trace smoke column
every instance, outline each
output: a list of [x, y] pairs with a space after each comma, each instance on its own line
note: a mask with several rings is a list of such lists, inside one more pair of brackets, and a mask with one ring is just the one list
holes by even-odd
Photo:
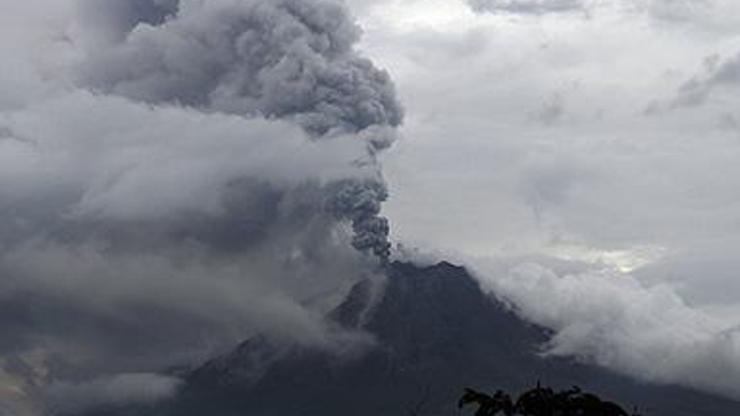
[[[353, 49], [361, 32], [341, 3], [328, 0], [80, 0], [63, 4], [49, 0], [33, 0], [10, 9], [24, 25], [0, 27], [0, 50], [19, 79], [0, 80], [0, 87], [15, 94], [0, 98], [0, 275], [0, 379], [10, 387], [0, 389], [0, 408], [26, 409], [15, 413], [37, 415], [39, 397], [74, 398], [73, 408], [125, 397], [150, 400], [131, 380], [149, 380], [164, 395], [178, 382], [153, 374], [164, 368], [201, 359], [258, 332], [278, 341], [341, 349], [352, 337], [334, 335], [322, 318], [355, 281], [387, 261], [390, 250], [388, 221], [381, 216], [381, 205], [388, 195], [377, 156], [394, 142], [403, 113], [389, 75]], [[5, 398], [3, 391], [22, 391], [22, 395]]]
[[[402, 112], [389, 76], [352, 50], [360, 32], [341, 5], [332, 1], [280, 0], [263, 1], [217, 1], [137, 2], [140, 21], [122, 41], [96, 51], [80, 66], [78, 78], [79, 85], [107, 94], [114, 94], [149, 103], [185, 105], [204, 110], [275, 119], [288, 119], [298, 124], [316, 140], [349, 139], [363, 140], [367, 145], [369, 160], [378, 151], [388, 147], [394, 139], [393, 128], [401, 123]], [[353, 244], [356, 248], [386, 258], [389, 251], [387, 220], [378, 216], [381, 202], [388, 196], [381, 177], [374, 180], [343, 181], [329, 185], [327, 199], [330, 212], [338, 218], [351, 220], [355, 236]]]

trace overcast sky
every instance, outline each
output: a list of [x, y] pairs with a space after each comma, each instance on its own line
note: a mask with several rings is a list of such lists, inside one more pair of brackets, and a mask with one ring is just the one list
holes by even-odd
[[387, 1], [356, 3], [359, 19], [366, 32], [360, 47], [392, 73], [407, 111], [402, 140], [384, 157], [384, 170], [393, 194], [385, 208], [393, 223], [393, 237], [399, 241], [480, 256], [538, 254], [610, 264], [624, 271], [648, 267], [645, 279], [659, 276], [670, 281], [697, 305], [732, 305], [740, 293], [740, 279], [735, 278], [740, 222], [740, 190], [737, 186], [740, 134], [737, 91], [740, 86], [740, 29], [735, 25], [740, 5], [730, 1], [689, 1], [671, 0], [598, 2], [578, 1]]
[[[740, 3], [730, 0], [621, 0], [615, 1], [561, 0], [393, 0], [370, 2], [351, 1], [366, 32], [360, 47], [394, 75], [407, 115], [401, 140], [384, 158], [384, 171], [392, 193], [385, 210], [393, 225], [392, 237], [411, 246], [458, 254], [477, 267], [483, 280], [516, 299], [530, 317], [561, 331], [555, 350], [584, 355], [632, 374], [653, 379], [676, 380], [737, 394], [740, 359], [740, 339], [733, 328], [740, 323], [740, 82]], [[559, 293], [553, 305], [541, 304], [551, 293]]]
[[[329, 348], [345, 343], [322, 326], [320, 315], [353, 282], [365, 276], [386, 253], [388, 225], [377, 210], [390, 219], [390, 241], [406, 248], [395, 256], [463, 261], [495, 295], [512, 302], [525, 317], [557, 330], [551, 353], [580, 356], [640, 378], [686, 384], [740, 398], [740, 185], [740, 2], [725, 0], [346, 0], [352, 17], [328, 0], [130, 0], [112, 1], [0, 0], [0, 208], [8, 220], [0, 225], [0, 324], [14, 329], [0, 336], [0, 403], [22, 415], [35, 414], [39, 402], [70, 396], [74, 407], [104, 400], [152, 399], [136, 385], [147, 383], [165, 396], [178, 381], [155, 374], [162, 366], [204, 355], [256, 331]], [[133, 339], [143, 333], [167, 335], [147, 338], [146, 354], [131, 352]]]

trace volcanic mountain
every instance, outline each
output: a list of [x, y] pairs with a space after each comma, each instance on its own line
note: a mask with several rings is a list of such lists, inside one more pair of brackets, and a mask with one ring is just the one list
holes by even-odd
[[500, 388], [515, 392], [530, 388], [538, 382], [557, 388], [566, 388], [575, 385], [649, 416], [740, 415], [740, 403], [678, 386], [643, 383], [576, 360], [543, 356], [540, 352], [550, 336], [548, 330], [528, 323], [519, 317], [511, 307], [484, 292], [465, 269], [445, 262], [427, 267], [419, 267], [409, 263], [397, 262], [388, 266], [386, 285], [374, 303], [372, 286], [366, 282], [356, 285], [342, 304], [332, 312], [331, 319], [344, 328], [362, 330], [375, 341], [360, 352], [340, 354], [300, 347], [279, 347], [260, 337], [249, 339], [229, 353], [214, 359], [187, 374], [185, 384], [175, 398], [154, 408], [138, 409], [124, 414], [195, 416], [337, 416], [448, 415], [461, 414], [456, 408], [456, 401], [464, 387], [491, 390]]

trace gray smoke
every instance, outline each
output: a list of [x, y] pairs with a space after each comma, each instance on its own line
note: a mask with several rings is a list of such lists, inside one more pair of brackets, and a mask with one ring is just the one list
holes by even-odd
[[[388, 74], [357, 54], [353, 48], [360, 31], [343, 6], [333, 1], [275, 0], [183, 2], [165, 8], [149, 0], [149, 7], [139, 6], [140, 20], [122, 42], [92, 55], [80, 66], [79, 83], [96, 91], [115, 94], [150, 103], [166, 103], [190, 106], [210, 111], [293, 120], [318, 140], [353, 132], [367, 142], [371, 158], [375, 152], [389, 146], [395, 138], [391, 129], [402, 121], [402, 112]], [[387, 220], [378, 217], [380, 203], [387, 197], [381, 180], [356, 182], [351, 186], [365, 191], [345, 193], [335, 198], [359, 197], [355, 202], [332, 205], [332, 212], [340, 218], [351, 218], [356, 235], [354, 247], [386, 258], [389, 246]], [[366, 210], [368, 197], [375, 197], [370, 211]], [[337, 213], [339, 207], [359, 211]], [[166, 20], [158, 10], [173, 13]], [[331, 189], [345, 188], [340, 183]]]
[[361, 251], [369, 251], [383, 259], [387, 259], [390, 254], [390, 244], [387, 239], [389, 232], [389, 225], [387, 219], [379, 216], [381, 202], [387, 198], [387, 191], [381, 183], [372, 181], [361, 182], [348, 180], [332, 183], [332, 191], [327, 202], [327, 209], [339, 218], [350, 217], [354, 233], [352, 244], [355, 248]]
[[670, 108], [688, 107], [701, 105], [708, 101], [714, 93], [724, 87], [731, 90], [740, 84], [740, 54], [735, 55], [723, 60], [717, 55], [713, 55], [705, 59], [704, 66], [705, 74], [698, 74], [687, 81], [679, 88], [678, 93], [674, 100], [670, 104]]
[[162, 23], [177, 12], [179, 0], [131, 0], [119, 1], [81, 0], [79, 4], [79, 11], [85, 21], [85, 29], [94, 31], [99, 39], [96, 41], [108, 44], [122, 41], [132, 29], [141, 23], [157, 25]]
[[332, 1], [278, 0], [218, 1], [208, 2], [183, 2], [175, 15], [157, 25], [152, 25], [157, 19], [142, 20], [126, 37], [125, 41], [92, 56], [81, 66], [80, 83], [98, 91], [115, 94], [151, 103], [175, 103], [216, 111], [273, 118], [292, 118], [315, 136], [333, 132], [357, 132], [372, 126], [398, 126], [403, 116], [390, 77], [352, 49], [361, 31], [348, 16], [344, 7]]
[[496, 295], [516, 306], [517, 311], [530, 321], [555, 330], [545, 353], [554, 356], [577, 357], [645, 381], [669, 384], [677, 384], [732, 397], [740, 397], [740, 366], [738, 359], [740, 340], [740, 329], [730, 325], [706, 312], [687, 303], [671, 288], [664, 284], [647, 286], [635, 276], [618, 272], [609, 268], [595, 268], [591, 265], [539, 257], [527, 259], [493, 259], [473, 261], [476, 273], [483, 285]]
[[[4, 380], [19, 380], [10, 389], [25, 389], [25, 377], [1, 364], [7, 356], [45, 374], [44, 382], [94, 398], [78, 397], [81, 404], [142, 398], [115, 374], [148, 373], [206, 357], [258, 331], [278, 341], [343, 349], [353, 338], [336, 333], [322, 318], [356, 280], [366, 277], [389, 256], [388, 221], [379, 214], [388, 194], [377, 159], [378, 153], [392, 144], [403, 115], [389, 76], [353, 50], [361, 32], [340, 3], [320, 0], [185, 0], [77, 1], [73, 7], [58, 5], [60, 20], [44, 15], [44, 0], [33, 0], [36, 7], [19, 6], [29, 17], [28, 28], [0, 28], [2, 51], [13, 61], [35, 70], [24, 72], [24, 88], [0, 113], [0, 277], [0, 370]], [[22, 39], [50, 53], [47, 60], [35, 61], [11, 41], [16, 31], [32, 33]], [[47, 39], [49, 28], [62, 31]]]

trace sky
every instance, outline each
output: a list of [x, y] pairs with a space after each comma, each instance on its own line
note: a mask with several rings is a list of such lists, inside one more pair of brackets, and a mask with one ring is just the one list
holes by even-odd
[[171, 393], [180, 381], [161, 374], [161, 369], [211, 355], [257, 331], [279, 339], [342, 351], [363, 337], [332, 332], [320, 317], [356, 281], [372, 275], [394, 245], [392, 257], [431, 261], [450, 259], [468, 266], [492, 294], [512, 304], [522, 316], [557, 331], [546, 353], [579, 357], [642, 379], [685, 385], [740, 398], [740, 193], [740, 97], [740, 3], [730, 0], [346, 0], [346, 8], [331, 0], [95, 0], [0, 2], [0, 210], [7, 219], [0, 227], [0, 324], [9, 329], [0, 336], [0, 415], [37, 415], [49, 404], [72, 410], [103, 402], [148, 401]]
[[740, 194], [737, 184], [740, 149], [739, 107], [740, 67], [739, 5], [733, 1], [625, 0], [608, 2], [515, 0], [425, 1], [388, 1], [354, 3], [365, 34], [360, 47], [392, 73], [407, 112], [401, 140], [384, 157], [384, 171], [392, 194], [384, 209], [393, 224], [393, 238], [409, 247], [454, 258], [475, 269], [481, 280], [499, 295], [514, 302], [525, 316], [558, 331], [550, 353], [579, 356], [646, 380], [679, 382], [736, 396], [740, 361], [740, 281], [738, 277]]

